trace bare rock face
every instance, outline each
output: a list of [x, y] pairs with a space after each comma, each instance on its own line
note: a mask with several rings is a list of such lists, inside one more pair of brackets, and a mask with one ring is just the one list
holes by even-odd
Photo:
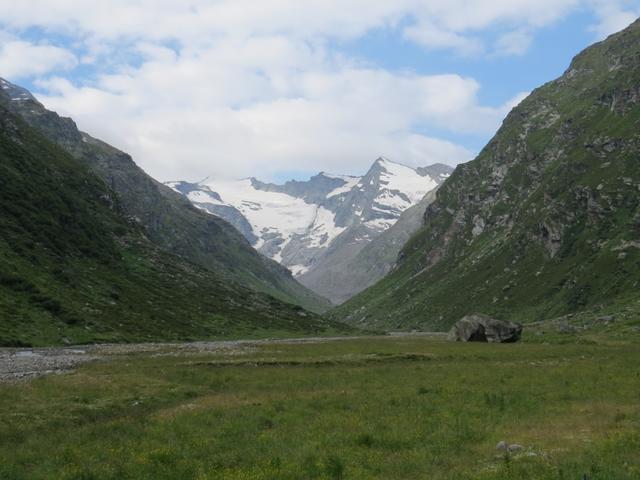
[[455, 324], [449, 332], [448, 337], [449, 341], [455, 341], [470, 342], [468, 341], [495, 343], [511, 343], [516, 342], [520, 339], [522, 332], [522, 325], [514, 322], [497, 320], [485, 315], [479, 314], [472, 314], [464, 317]]

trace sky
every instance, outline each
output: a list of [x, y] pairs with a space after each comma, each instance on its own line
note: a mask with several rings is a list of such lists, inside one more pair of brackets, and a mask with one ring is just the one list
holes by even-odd
[[640, 14], [640, 0], [92, 0], [0, 0], [0, 76], [32, 91], [46, 107], [75, 120], [80, 129], [131, 154], [136, 162], [156, 179], [197, 181], [205, 177], [240, 178], [251, 176], [273, 181], [306, 178], [320, 171], [362, 175], [377, 157], [384, 156], [406, 165], [421, 166], [439, 162], [454, 165], [472, 159], [496, 132], [506, 114], [534, 88], [561, 75], [577, 52], [632, 23]]

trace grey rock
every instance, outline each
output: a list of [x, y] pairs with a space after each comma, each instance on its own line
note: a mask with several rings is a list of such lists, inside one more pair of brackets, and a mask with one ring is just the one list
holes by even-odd
[[337, 178], [323, 172], [312, 177], [307, 181], [300, 181], [294, 180], [288, 181], [282, 185], [262, 182], [254, 177], [250, 179], [253, 187], [257, 190], [282, 193], [305, 200], [308, 203], [315, 203], [320, 204], [327, 201], [327, 195], [334, 190], [345, 185], [346, 181], [342, 178]]
[[508, 446], [508, 451], [512, 453], [514, 453], [522, 451], [525, 448], [521, 445], [517, 444], [512, 444]]
[[460, 341], [467, 342], [472, 341], [494, 343], [511, 343], [520, 340], [523, 328], [521, 324], [508, 321], [501, 321], [482, 314], [472, 314], [464, 317], [455, 324], [448, 333], [448, 339], [451, 341]]
[[558, 328], [558, 332], [562, 334], [571, 334], [576, 333], [577, 329], [572, 325], [565, 321], [563, 321], [559, 323]]
[[433, 178], [439, 178], [443, 181], [450, 176], [453, 170], [449, 165], [441, 164], [442, 163], [437, 163], [432, 165], [424, 167], [419, 167], [415, 169], [420, 175], [425, 176], [429, 176]]
[[506, 441], [502, 440], [496, 444], [496, 450], [501, 451], [507, 451], [508, 447]]

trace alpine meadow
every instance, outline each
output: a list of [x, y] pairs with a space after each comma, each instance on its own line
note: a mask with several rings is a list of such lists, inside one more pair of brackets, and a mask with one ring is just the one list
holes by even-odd
[[315, 2], [227, 0], [80, 2], [0, 1], [0, 480], [238, 479], [267, 480], [640, 480], [640, 4], [637, 0], [445, 1], [438, 0]]

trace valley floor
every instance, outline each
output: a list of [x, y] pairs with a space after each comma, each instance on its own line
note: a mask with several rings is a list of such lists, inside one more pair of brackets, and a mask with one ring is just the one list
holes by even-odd
[[[48, 370], [57, 371], [72, 367], [63, 374], [0, 383], [0, 479], [404, 479], [640, 479], [640, 342], [634, 337], [552, 337], [543, 342], [532, 332], [519, 345], [451, 344], [436, 336], [401, 336], [285, 341], [222, 342], [194, 344], [95, 347], [43, 350], [3, 350], [0, 354], [6, 374], [10, 369], [5, 359], [63, 356], [94, 361], [65, 364]], [[513, 454], [496, 450], [497, 442], [521, 445]]]
[[24, 380], [44, 375], [65, 373], [84, 363], [99, 360], [112, 360], [124, 355], [141, 354], [156, 356], [186, 356], [210, 353], [222, 353], [226, 355], [242, 354], [261, 345], [315, 343], [340, 340], [356, 337], [303, 337], [286, 339], [230, 340], [169, 343], [94, 344], [65, 347], [49, 347], [27, 348], [0, 347], [0, 383]]

